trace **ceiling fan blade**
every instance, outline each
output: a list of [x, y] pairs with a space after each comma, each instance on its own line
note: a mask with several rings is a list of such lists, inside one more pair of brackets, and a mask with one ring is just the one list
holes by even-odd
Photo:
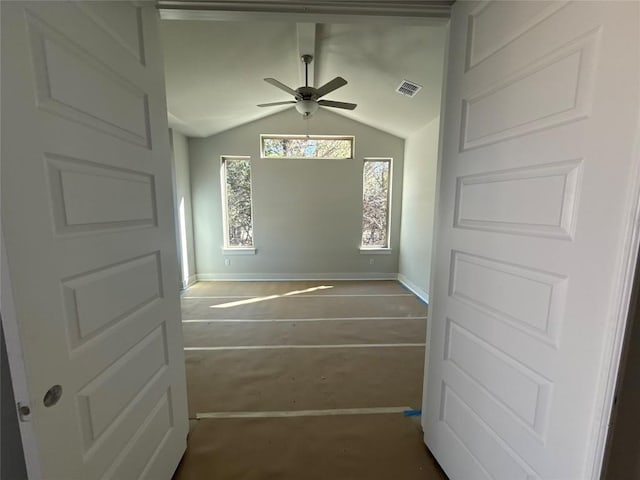
[[349, 83], [343, 78], [341, 77], [337, 77], [320, 87], [316, 89], [316, 98], [320, 98], [325, 95]]
[[259, 107], [268, 107], [281, 105], [288, 104], [294, 104], [298, 102], [292, 100], [291, 101], [287, 101], [275, 102], [260, 104], [256, 105]]
[[273, 78], [264, 78], [264, 81], [290, 94], [297, 98], [299, 97], [299, 93], [287, 86], [277, 80]]
[[343, 109], [354, 110], [357, 106], [357, 104], [352, 103], [340, 102], [328, 100], [320, 100], [319, 99], [318, 104], [322, 106], [339, 108]]

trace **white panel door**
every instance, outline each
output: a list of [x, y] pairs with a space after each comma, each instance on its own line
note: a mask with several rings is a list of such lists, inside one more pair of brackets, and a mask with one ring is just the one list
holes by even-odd
[[2, 221], [18, 336], [7, 340], [22, 349], [32, 416], [30, 424], [38, 446], [26, 449], [30, 464], [38, 464], [45, 480], [130, 479], [170, 479], [185, 448], [188, 429], [185, 376], [180, 321], [169, 145], [161, 51], [158, 39], [157, 13], [152, 3], [116, 2], [2, 2]]
[[423, 424], [427, 444], [452, 480], [523, 479], [584, 480], [592, 477], [602, 397], [601, 366], [607, 352], [618, 291], [635, 161], [632, 149], [638, 127], [640, 37], [639, 2], [494, 2], [457, 2], [453, 7], [443, 137], [434, 280], [430, 304], [431, 330]]

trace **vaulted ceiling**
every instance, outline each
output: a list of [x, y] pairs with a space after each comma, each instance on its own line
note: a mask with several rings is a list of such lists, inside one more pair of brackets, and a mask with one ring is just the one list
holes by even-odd
[[[317, 87], [339, 75], [348, 81], [347, 85], [327, 95], [326, 99], [358, 103], [354, 111], [330, 109], [335, 112], [401, 137], [406, 137], [439, 114], [446, 30], [446, 20], [434, 21], [427, 25], [411, 26], [384, 23], [322, 24], [269, 21], [232, 21], [163, 20], [160, 26], [165, 58], [168, 110], [171, 126], [190, 136], [208, 136], [294, 106], [259, 108], [257, 104], [292, 99], [287, 94], [263, 81], [264, 77], [273, 77], [294, 89], [304, 84], [304, 72], [300, 56], [303, 52], [315, 55], [310, 83]], [[424, 87], [412, 99], [395, 92], [404, 78]]]

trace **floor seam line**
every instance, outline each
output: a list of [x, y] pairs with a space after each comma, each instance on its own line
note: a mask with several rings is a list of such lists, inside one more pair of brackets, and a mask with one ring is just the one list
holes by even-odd
[[318, 345], [310, 344], [272, 345], [257, 345], [235, 346], [194, 347], [184, 347], [184, 351], [211, 351], [234, 350], [254, 350], [297, 349], [315, 349], [338, 348], [413, 348], [424, 347], [426, 343], [398, 343], [394, 344], [386, 343], [381, 344], [322, 344]]
[[272, 322], [280, 322], [284, 323], [289, 322], [304, 322], [327, 321], [348, 321], [352, 320], [356, 321], [381, 320], [426, 320], [428, 316], [411, 316], [407, 317], [347, 317], [325, 318], [289, 318], [249, 319], [235, 319], [231, 318], [209, 319], [183, 319], [181, 323], [193, 323], [236, 322], [263, 322], [267, 323]]

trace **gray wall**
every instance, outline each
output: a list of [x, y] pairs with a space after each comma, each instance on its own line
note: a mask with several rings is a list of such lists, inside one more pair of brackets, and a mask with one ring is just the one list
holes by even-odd
[[[179, 252], [179, 260], [181, 268], [181, 279], [183, 282], [183, 287], [195, 280], [196, 269], [195, 256], [195, 250], [193, 236], [192, 210], [188, 142], [187, 137], [172, 129], [172, 138], [175, 181], [176, 205], [176, 217], [178, 224], [178, 230], [177, 235]], [[184, 202], [184, 219], [186, 235], [187, 262], [184, 262], [182, 256], [183, 241], [180, 232], [180, 205], [182, 198]], [[185, 273], [185, 264], [187, 268]]]
[[402, 221], [399, 266], [399, 279], [425, 300], [428, 301], [429, 284], [436, 190], [437, 159], [438, 153], [439, 118], [436, 118], [407, 139], [405, 145], [404, 179], [402, 205]]
[[[189, 146], [197, 271], [200, 279], [223, 278], [391, 278], [397, 273], [399, 244], [404, 140], [322, 109], [307, 121], [293, 109], [290, 109], [205, 139], [189, 138]], [[226, 155], [250, 156], [252, 160], [252, 175], [255, 255], [227, 256], [230, 265], [225, 265], [220, 188], [220, 157]], [[393, 171], [390, 255], [364, 255], [359, 252], [362, 215], [362, 164], [365, 157], [393, 157]], [[355, 135], [355, 156], [354, 160], [260, 159], [259, 154], [259, 134], [286, 134]]]

